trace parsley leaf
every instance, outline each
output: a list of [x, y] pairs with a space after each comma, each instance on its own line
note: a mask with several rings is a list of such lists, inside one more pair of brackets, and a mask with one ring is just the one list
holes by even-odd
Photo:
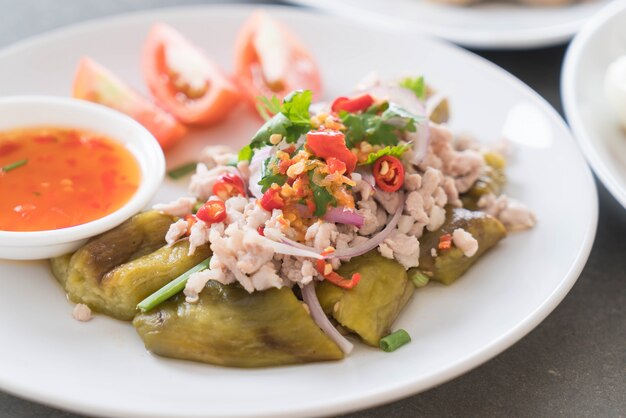
[[368, 112], [356, 114], [345, 112], [340, 112], [340, 117], [346, 129], [345, 135], [347, 148], [352, 148], [359, 142], [366, 141], [373, 145], [395, 145], [399, 142], [395, 132], [397, 128], [385, 122], [380, 115]]
[[275, 96], [268, 98], [263, 96], [259, 96], [256, 100], [256, 108], [258, 112], [265, 121], [269, 120], [274, 115], [281, 112], [282, 106], [280, 100]]
[[257, 183], [262, 186], [262, 191], [263, 193], [269, 189], [274, 182], [280, 186], [284, 185], [287, 179], [286, 175], [278, 173], [274, 173], [273, 168], [277, 166], [278, 162], [278, 158], [275, 156], [268, 158], [263, 162], [262, 173], [261, 180]]
[[313, 193], [313, 197], [315, 205], [315, 210], [313, 215], [317, 217], [323, 217], [326, 212], [329, 205], [336, 206], [337, 203], [335, 198], [326, 188], [319, 185], [314, 181], [314, 175], [313, 170], [308, 172], [310, 186]]
[[247, 145], [242, 148], [241, 149], [238, 154], [238, 161], [243, 161], [245, 160], [250, 162], [253, 156], [253, 151], [249, 144]]
[[399, 86], [403, 87], [412, 91], [419, 99], [424, 100], [426, 99], [426, 86], [423, 75], [415, 78], [407, 77], [400, 81]]
[[[285, 138], [286, 142], [291, 143], [295, 143], [299, 137], [307, 132], [311, 129], [309, 110], [312, 98], [312, 93], [308, 90], [291, 92], [284, 100], [279, 111], [272, 117], [266, 121], [253, 137], [249, 145], [251, 149], [261, 148], [266, 145], [271, 145], [269, 141], [270, 137], [274, 134], [279, 134]], [[271, 111], [278, 110], [277, 101], [272, 98], [261, 102], [268, 108], [264, 110], [268, 117], [267, 110]]]
[[291, 93], [284, 98], [281, 112], [287, 116], [295, 125], [310, 126], [310, 118], [309, 109], [312, 99], [312, 92], [309, 90], [299, 90]]
[[407, 151], [411, 148], [411, 143], [393, 146], [388, 146], [377, 151], [369, 154], [366, 161], [359, 165], [366, 165], [374, 163], [378, 159], [384, 156], [389, 156], [400, 157]]

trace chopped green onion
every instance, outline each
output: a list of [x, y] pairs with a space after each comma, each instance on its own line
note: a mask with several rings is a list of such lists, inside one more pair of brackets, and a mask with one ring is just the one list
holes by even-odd
[[137, 308], [144, 312], [150, 311], [151, 310], [173, 296], [181, 292], [184, 288], [188, 279], [193, 273], [201, 271], [209, 267], [210, 257], [209, 257], [197, 265], [181, 275], [146, 298], [137, 305]]
[[430, 279], [429, 277], [420, 271], [416, 269], [410, 269], [413, 270], [408, 272], [409, 277], [413, 283], [416, 288], [420, 288], [425, 286], [429, 283]]
[[167, 175], [174, 180], [179, 179], [188, 175], [192, 173], [196, 170], [197, 162], [190, 162], [185, 164], [168, 171]]
[[386, 352], [392, 352], [411, 341], [410, 335], [403, 329], [400, 329], [388, 335], [380, 340], [379, 345], [382, 350]]
[[20, 160], [4, 166], [1, 169], [2, 172], [7, 172], [20, 167], [26, 165], [28, 161], [27, 159], [24, 159]]

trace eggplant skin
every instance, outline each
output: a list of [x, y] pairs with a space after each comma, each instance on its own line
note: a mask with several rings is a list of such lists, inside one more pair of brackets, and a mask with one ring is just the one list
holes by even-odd
[[181, 293], [150, 312], [136, 314], [133, 324], [148, 350], [161, 356], [226, 366], [248, 368], [343, 359], [343, 353], [334, 342], [325, 335], [312, 319], [303, 305], [289, 288], [271, 289], [250, 294], [237, 284], [224, 285], [211, 280], [202, 292], [198, 303], [187, 303]]
[[199, 247], [193, 256], [187, 256], [189, 245], [187, 240], [180, 241], [171, 246], [165, 246], [164, 236], [172, 221], [172, 217], [151, 211], [138, 214], [119, 226], [91, 240], [72, 255], [61, 256], [51, 260], [51, 268], [56, 278], [63, 286], [72, 302], [86, 304], [94, 311], [106, 314], [118, 319], [130, 321], [135, 316], [137, 303], [211, 255], [208, 246]]
[[[419, 270], [433, 279], [447, 285], [451, 284], [464, 274], [481, 256], [506, 236], [506, 229], [499, 220], [483, 212], [469, 210], [461, 208], [448, 208], [446, 210], [446, 220], [440, 229], [424, 234], [420, 239], [420, 251]], [[475, 255], [467, 258], [460, 249], [454, 246], [450, 249], [438, 251], [439, 240], [442, 235], [451, 234], [456, 228], [461, 228], [470, 233], [478, 241], [479, 247]], [[437, 252], [437, 256], [433, 257], [430, 251], [434, 248]]]
[[390, 332], [393, 323], [414, 292], [414, 285], [409, 281], [404, 267], [395, 261], [384, 257], [375, 250], [362, 256], [356, 257], [339, 267], [338, 273], [345, 277], [350, 277], [355, 273], [359, 273], [361, 278], [358, 284], [352, 289], [342, 289], [327, 281], [321, 282], [317, 287], [316, 291], [322, 307], [324, 311], [344, 327], [359, 335], [364, 342], [373, 346], [378, 346], [379, 340]]

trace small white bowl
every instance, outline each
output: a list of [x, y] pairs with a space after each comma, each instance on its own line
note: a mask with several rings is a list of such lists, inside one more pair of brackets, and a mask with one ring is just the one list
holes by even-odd
[[125, 205], [111, 214], [84, 224], [56, 230], [19, 232], [9, 231], [0, 231], [0, 258], [28, 260], [48, 258], [64, 254], [76, 250], [89, 238], [113, 228], [144, 208], [154, 196], [162, 181], [165, 174], [165, 159], [159, 144], [149, 131], [131, 118], [117, 111], [86, 101], [68, 98], [45, 96], [15, 96], [0, 98], [0, 131], [26, 127], [49, 126], [74, 128], [102, 134], [125, 145], [137, 160], [141, 171], [141, 180], [137, 191]]

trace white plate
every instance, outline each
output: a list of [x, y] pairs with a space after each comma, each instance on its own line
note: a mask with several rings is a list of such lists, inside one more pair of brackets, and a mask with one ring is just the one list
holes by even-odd
[[626, 0], [620, 0], [609, 6], [591, 20], [574, 40], [567, 52], [562, 73], [562, 98], [564, 110], [576, 138], [595, 173], [617, 200], [626, 208], [626, 132], [620, 128], [619, 120], [607, 102], [604, 92], [604, 77], [609, 64], [622, 55], [626, 55]]
[[[154, 357], [147, 353], [131, 325], [100, 316], [88, 323], [78, 323], [71, 318], [72, 307], [50, 275], [46, 263], [0, 263], [0, 319], [0, 388], [27, 398], [88, 414], [142, 417], [260, 416], [267, 417], [331, 414], [368, 407], [419, 392], [450, 379], [490, 359], [524, 336], [552, 311], [574, 284], [589, 254], [597, 222], [597, 196], [591, 174], [561, 118], [543, 99], [509, 74], [479, 58], [455, 47], [427, 39], [403, 37], [340, 19], [276, 7], [271, 13], [289, 23], [320, 61], [328, 99], [350, 91], [356, 80], [372, 69], [385, 76], [422, 71], [433, 85], [447, 88], [452, 98], [453, 126], [476, 133], [486, 140], [497, 140], [504, 131], [519, 145], [510, 164], [508, 193], [531, 205], [540, 220], [535, 230], [510, 236], [453, 286], [430, 285], [419, 292], [401, 316], [395, 327], [407, 329], [415, 341], [392, 354], [360, 345], [345, 361], [255, 370], [230, 369]], [[141, 13], [79, 25], [16, 45], [0, 54], [1, 94], [44, 93], [64, 95], [69, 92], [75, 64], [82, 54], [89, 54], [134, 85], [142, 86], [138, 54], [151, 23], [162, 19], [180, 29], [226, 67], [231, 67], [233, 43], [237, 30], [252, 8], [226, 6], [178, 9]], [[171, 156], [170, 165], [186, 160], [204, 143], [243, 144], [259, 122], [242, 111], [229, 122], [198, 134]], [[181, 192], [182, 184], [167, 183], [161, 192], [160, 199], [168, 199]]]
[[371, 24], [378, 24], [390, 27], [399, 27], [443, 38], [461, 45], [476, 48], [522, 49], [548, 46], [563, 43], [570, 39], [591, 15], [613, 0], [589, 0], [574, 4], [560, 7], [533, 7], [503, 2], [490, 2], [469, 6], [459, 6], [437, 3], [433, 0], [393, 0], [389, 1], [371, 0], [288, 0], [294, 3], [324, 9], [328, 11], [363, 20]]

